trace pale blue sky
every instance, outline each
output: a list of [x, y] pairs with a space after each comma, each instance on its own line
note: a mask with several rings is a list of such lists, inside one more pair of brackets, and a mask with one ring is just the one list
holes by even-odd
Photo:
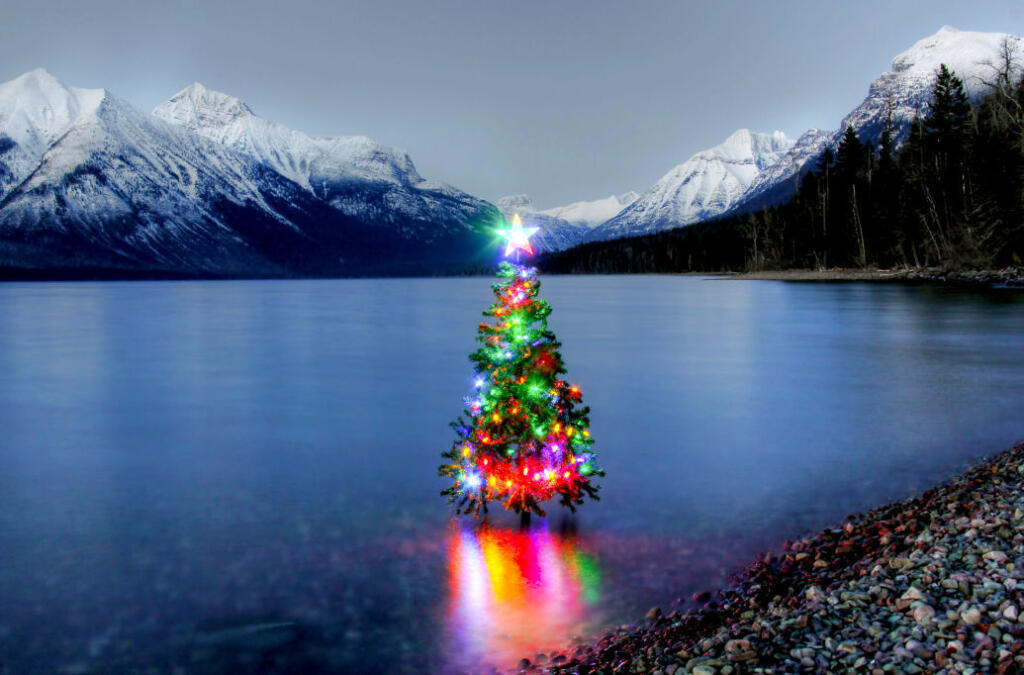
[[37, 0], [5, 3], [0, 12], [0, 81], [41, 66], [70, 85], [106, 88], [147, 111], [192, 81], [239, 96], [258, 114], [306, 132], [335, 135], [362, 134], [409, 152], [423, 176], [444, 180], [488, 200], [525, 191], [542, 208], [646, 187], [694, 152], [719, 143], [735, 129], [782, 130], [794, 137], [810, 127], [835, 128], [843, 115], [862, 100], [872, 79], [887, 69], [892, 57], [947, 23], [961, 29], [1024, 34], [1024, 3], [1018, 0], [988, 2], [955, 0], [902, 1], [682, 2], [519, 1], [377, 2], [222, 0], [147, 2], [119, 0]]

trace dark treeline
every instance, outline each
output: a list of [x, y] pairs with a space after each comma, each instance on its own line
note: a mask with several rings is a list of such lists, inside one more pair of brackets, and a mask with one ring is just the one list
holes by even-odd
[[1024, 254], [1024, 79], [1016, 79], [1012, 52], [1006, 43], [1000, 63], [993, 65], [988, 94], [978, 104], [970, 104], [960, 78], [943, 65], [937, 73], [931, 100], [923, 117], [913, 120], [907, 139], [897, 153], [891, 113], [878, 143], [863, 143], [853, 128], [847, 128], [835, 152], [828, 148], [801, 180], [797, 194], [787, 204], [744, 215], [640, 237], [588, 244], [542, 258], [541, 266], [551, 272], [670, 272], [747, 271], [844, 267], [939, 267], [947, 269], [994, 268], [1020, 264]]

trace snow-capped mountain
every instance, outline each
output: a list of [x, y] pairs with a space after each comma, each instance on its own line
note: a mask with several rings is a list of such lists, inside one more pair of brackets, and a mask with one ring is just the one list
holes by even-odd
[[137, 111], [105, 90], [86, 90], [66, 87], [45, 71], [35, 70], [0, 86], [0, 133], [5, 140], [0, 160], [4, 176], [0, 209], [0, 265], [18, 267], [92, 267], [122, 269], [152, 269], [193, 273], [216, 268], [229, 274], [251, 269], [256, 273], [277, 273], [277, 265], [251, 248], [225, 221], [225, 212], [236, 208], [250, 211], [255, 219], [284, 227], [285, 218], [269, 204], [285, 186], [267, 180], [263, 190], [256, 184], [259, 177], [256, 165], [209, 142], [193, 142], [177, 129]]
[[76, 122], [95, 113], [106, 93], [101, 90], [91, 90], [59, 86], [42, 70], [35, 70], [9, 82], [0, 84], [0, 122], [4, 131], [2, 145], [5, 169], [0, 175], [0, 200], [4, 197], [13, 184], [23, 179], [37, 167], [44, 153]]
[[377, 271], [420, 272], [469, 261], [487, 245], [482, 227], [500, 218], [493, 206], [443, 184], [423, 181], [406, 155], [360, 137], [326, 138], [308, 136], [257, 118], [242, 101], [193, 85], [153, 115], [143, 114], [105, 90], [83, 90], [65, 86], [43, 70], [35, 70], [0, 86], [0, 267], [115, 270], [192, 275], [358, 274]]
[[848, 126], [852, 126], [861, 138], [876, 144], [880, 140], [886, 116], [887, 106], [891, 106], [899, 140], [905, 139], [911, 123], [916, 114], [926, 114], [937, 70], [943, 63], [963, 80], [966, 93], [973, 99], [978, 99], [989, 91], [984, 82], [993, 80], [1003, 40], [1008, 40], [1012, 48], [1019, 54], [1024, 47], [1024, 40], [1008, 34], [962, 31], [947, 25], [934, 34], [917, 42], [908, 50], [895, 57], [888, 72], [884, 73], [871, 83], [866, 99], [842, 120], [836, 133], [838, 138]]
[[813, 129], [802, 135], [792, 150], [775, 165], [756, 178], [737, 202], [731, 213], [740, 213], [787, 201], [793, 194], [802, 175], [811, 169], [826, 147], [836, 148], [847, 126], [852, 126], [862, 141], [878, 146], [890, 109], [894, 126], [894, 141], [899, 144], [906, 140], [915, 116], [926, 114], [937, 70], [943, 63], [964, 81], [965, 92], [976, 101], [989, 91], [984, 81], [992, 81], [1004, 40], [1018, 53], [1024, 52], [1024, 40], [1010, 34], [963, 31], [944, 25], [937, 33], [919, 41], [892, 61], [891, 69], [873, 81], [863, 102], [842, 119], [837, 130], [828, 132]]
[[760, 173], [775, 164], [794, 144], [780, 131], [769, 134], [742, 129], [735, 132], [720, 145], [696, 154], [667, 173], [653, 186], [614, 217], [589, 232], [587, 240], [600, 240], [637, 235], [694, 223], [717, 216], [731, 209], [747, 188]]
[[589, 230], [587, 226], [573, 223], [537, 210], [528, 194], [504, 196], [495, 203], [502, 215], [509, 221], [516, 214], [520, 214], [525, 226], [541, 228], [530, 240], [537, 250], [549, 252], [563, 250], [579, 244]]
[[575, 202], [571, 204], [542, 210], [537, 210], [530, 196], [525, 194], [505, 196], [497, 200], [497, 205], [503, 216], [509, 219], [518, 212], [526, 224], [540, 228], [533, 240], [539, 251], [557, 251], [569, 248], [583, 242], [592, 229], [602, 224], [638, 198], [638, 193], [628, 192], [621, 195], [613, 195], [599, 200]]
[[[259, 117], [241, 100], [194, 83], [153, 110], [155, 116], [247, 155], [301, 186], [312, 195], [344, 214], [357, 218], [392, 224], [405, 236], [430, 241], [445, 234], [444, 226], [454, 220], [463, 228], [472, 229], [484, 211], [490, 211], [484, 220], [491, 221], [496, 215], [490, 205], [442, 182], [422, 179], [407, 153], [377, 143], [364, 136], [325, 137], [309, 135]], [[366, 185], [373, 185], [374, 199], [367, 199]]]
[[800, 180], [807, 169], [813, 168], [814, 163], [821, 155], [826, 145], [838, 141], [835, 132], [812, 128], [800, 136], [790, 149], [776, 162], [759, 173], [727, 213], [747, 212], [767, 206], [775, 205], [788, 200], [798, 188]]
[[639, 198], [639, 193], [631, 191], [620, 195], [612, 195], [603, 199], [575, 202], [565, 206], [561, 206], [543, 210], [541, 213], [570, 222], [574, 224], [592, 228], [602, 224], [616, 215]]
[[251, 156], [313, 193], [326, 182], [336, 182], [353, 178], [402, 184], [418, 184], [423, 182], [407, 154], [378, 144], [364, 136], [318, 137], [293, 130], [255, 115], [244, 102], [230, 95], [210, 90], [198, 83], [193, 83], [153, 110], [154, 116]]

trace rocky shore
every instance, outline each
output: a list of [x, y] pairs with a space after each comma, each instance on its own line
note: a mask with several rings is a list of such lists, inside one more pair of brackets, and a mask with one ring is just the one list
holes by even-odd
[[609, 633], [594, 644], [581, 644], [568, 651], [522, 660], [519, 671], [557, 673], [739, 674], [744, 673], [1024, 673], [1024, 442], [971, 469], [967, 473], [911, 499], [878, 508], [809, 538], [786, 542], [781, 551], [766, 554], [739, 576], [730, 590], [696, 596], [699, 609], [665, 615], [653, 608], [644, 622]]
[[785, 270], [754, 272], [731, 275], [731, 279], [752, 280], [815, 281], [847, 282], [854, 281], [890, 281], [910, 283], [934, 283], [948, 285], [994, 287], [1024, 288], [1024, 267], [1008, 267], [1000, 270], [967, 270], [953, 271], [936, 268], [908, 269], [880, 269], [838, 268], [819, 270]]

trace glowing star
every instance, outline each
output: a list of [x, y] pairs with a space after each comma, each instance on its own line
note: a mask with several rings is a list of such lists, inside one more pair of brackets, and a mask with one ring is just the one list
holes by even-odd
[[522, 250], [528, 255], [533, 255], [533, 250], [532, 246], [529, 242], [529, 237], [538, 232], [540, 228], [534, 227], [524, 228], [519, 215], [515, 213], [512, 223], [512, 228], [508, 229], [498, 230], [498, 233], [507, 240], [507, 244], [505, 252], [506, 257], [515, 251]]

